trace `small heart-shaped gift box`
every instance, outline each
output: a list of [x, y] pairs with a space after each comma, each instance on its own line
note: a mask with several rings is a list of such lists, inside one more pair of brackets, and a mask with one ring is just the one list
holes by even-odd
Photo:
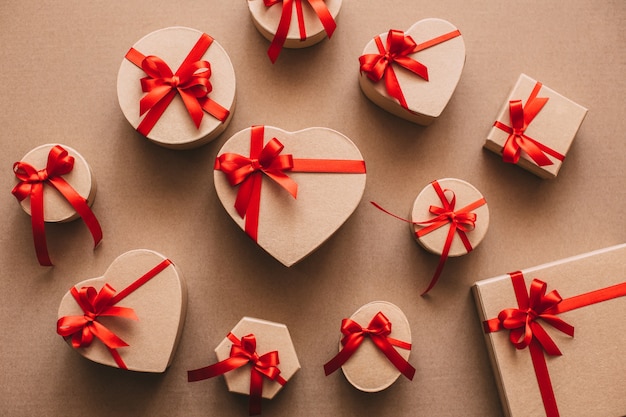
[[342, 0], [247, 0], [250, 13], [254, 24], [260, 33], [267, 39], [272, 42], [267, 53], [272, 62], [276, 61], [282, 48], [304, 48], [320, 42], [326, 37], [330, 38], [336, 28], [335, 20], [341, 8]]
[[181, 273], [171, 260], [153, 251], [141, 249], [128, 252], [115, 259], [102, 277], [85, 280], [77, 284], [66, 293], [61, 302], [58, 313], [57, 331], [79, 354], [92, 361], [109, 366], [136, 371], [157, 373], [164, 372], [171, 362], [181, 335], [186, 313], [186, 287]]
[[158, 145], [174, 149], [186, 149], [201, 146], [214, 139], [225, 130], [231, 119], [235, 104], [235, 74], [231, 61], [222, 46], [209, 35], [194, 29], [183, 27], [169, 27], [148, 34], [131, 47], [120, 65], [117, 81], [117, 91], [119, 103], [125, 117], [136, 130]]
[[287, 327], [283, 324], [248, 317], [244, 317], [239, 322], [214, 350], [219, 362], [199, 369], [188, 371], [188, 377], [189, 383], [223, 375], [229, 391], [250, 396], [250, 415], [261, 414], [261, 398], [272, 399], [294, 375], [301, 368]]
[[231, 218], [261, 247], [284, 265], [291, 266], [312, 252], [331, 236], [348, 218], [358, 206], [364, 191], [366, 178], [364, 161], [358, 149], [350, 139], [338, 132], [330, 129], [317, 127], [291, 132], [268, 126], [254, 126], [237, 133], [228, 140], [221, 149], [215, 162], [214, 181], [217, 195]]
[[386, 34], [378, 35], [366, 45], [360, 58], [360, 73], [359, 80], [362, 91], [374, 103], [385, 110], [408, 121], [422, 125], [429, 125], [443, 112], [456, 88], [461, 76], [465, 61], [465, 45], [460, 31], [449, 22], [441, 19], [429, 18], [417, 22], [405, 32], [392, 29]]
[[408, 362], [411, 346], [411, 335], [409, 323], [403, 312], [394, 304], [384, 301], [369, 302], [360, 308], [350, 318], [342, 320], [341, 331], [343, 335], [339, 345], [339, 353], [332, 359], [324, 365], [326, 376], [341, 368], [347, 380], [356, 388], [365, 392], [377, 392], [385, 389], [395, 382], [401, 374], [411, 380], [414, 376], [415, 370]]
[[96, 193], [96, 183], [91, 170], [85, 159], [74, 149], [66, 145], [46, 144], [38, 147], [27, 153], [20, 161], [15, 163], [13, 167], [16, 179], [16, 184], [12, 192], [20, 203], [23, 210], [31, 216], [32, 227], [36, 251], [39, 262], [43, 265], [52, 265], [47, 248], [44, 222], [53, 223], [67, 222], [82, 217], [92, 235], [96, 247], [102, 239], [102, 231], [98, 221], [90, 208], [94, 201]]
[[484, 145], [485, 148], [502, 156], [504, 162], [516, 164], [538, 176], [545, 179], [556, 178], [563, 161], [587, 113], [587, 109], [565, 97], [539, 82], [522, 73], [501, 109]]

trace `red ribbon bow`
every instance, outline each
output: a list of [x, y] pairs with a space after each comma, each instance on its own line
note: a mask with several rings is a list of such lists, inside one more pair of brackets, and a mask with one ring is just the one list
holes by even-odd
[[509, 103], [509, 110], [511, 126], [505, 124], [497, 121], [493, 125], [509, 134], [509, 135], [503, 147], [503, 158], [504, 162], [516, 164], [519, 160], [522, 149], [539, 166], [553, 165], [553, 162], [546, 156], [549, 155], [560, 161], [564, 161], [564, 156], [556, 151], [528, 136], [525, 133], [528, 126], [533, 120], [545, 105], [549, 98], [545, 97], [541, 98], [537, 96], [543, 84], [537, 81], [524, 107], [521, 100], [511, 100]]
[[356, 351], [366, 337], [369, 337], [372, 341], [399, 371], [408, 379], [412, 380], [416, 370], [395, 350], [393, 346], [409, 350], [411, 349], [411, 344], [389, 337], [391, 333], [391, 323], [382, 312], [378, 312], [365, 328], [360, 325], [352, 319], [342, 319], [341, 331], [344, 336], [341, 341], [343, 348], [337, 355], [324, 365], [325, 375], [329, 375], [341, 367]]
[[[280, 20], [274, 37], [268, 50], [268, 55], [272, 63], [276, 61], [286, 40], [290, 27], [293, 8], [295, 4], [301, 42], [307, 39], [304, 17], [303, 7], [302, 2], [305, 0], [263, 0], [266, 7], [270, 7], [282, 2], [282, 11]], [[326, 5], [324, 0], [306, 0], [317, 15], [330, 39], [336, 28], [336, 23]]]
[[116, 304], [170, 265], [171, 261], [166, 259], [123, 290], [116, 294], [115, 290], [106, 282], [99, 292], [93, 287], [83, 287], [79, 290], [75, 287], [71, 287], [70, 292], [83, 311], [84, 315], [61, 317], [57, 322], [57, 333], [64, 337], [71, 337], [73, 348], [89, 347], [93, 341], [94, 337], [101, 341], [108, 349], [119, 368], [128, 369], [117, 349], [129, 345], [98, 321], [98, 317], [116, 317], [139, 320], [132, 308], [115, 306]]
[[388, 33], [385, 46], [379, 35], [374, 38], [379, 54], [366, 54], [359, 57], [360, 66], [360, 70], [366, 74], [369, 79], [376, 83], [384, 78], [387, 92], [392, 97], [398, 100], [400, 104], [403, 108], [408, 109], [409, 108], [392, 65], [394, 63], [414, 73], [426, 81], [429, 81], [428, 69], [425, 65], [414, 59], [408, 56], [461, 35], [460, 31], [456, 30], [417, 45], [411, 36], [405, 35], [403, 31], [391, 29]]
[[90, 208], [85, 198], [80, 195], [62, 176], [71, 172], [74, 165], [74, 159], [61, 145], [55, 145], [49, 152], [46, 167], [40, 170], [25, 162], [16, 162], [13, 167], [15, 175], [20, 181], [13, 189], [12, 193], [20, 202], [30, 196], [31, 220], [35, 249], [38, 260], [41, 265], [50, 266], [52, 265], [48, 252], [45, 233], [44, 206], [43, 190], [46, 183], [59, 191], [81, 217], [90, 231], [94, 241], [94, 248], [99, 244], [102, 238], [102, 232], [99, 222]]
[[230, 332], [227, 336], [232, 343], [229, 358], [209, 366], [194, 370], [188, 371], [188, 382], [194, 382], [218, 376], [230, 371], [251, 363], [250, 394], [249, 411], [250, 415], [256, 415], [261, 414], [261, 405], [263, 382], [264, 377], [281, 385], [285, 385], [287, 381], [280, 375], [278, 351], [273, 351], [260, 355], [256, 352], [256, 339], [254, 334], [243, 336], [240, 340]]
[[548, 417], [558, 417], [559, 413], [545, 357], [543, 352], [549, 355], [562, 355], [556, 344], [541, 325], [539, 320], [551, 325], [561, 332], [573, 337], [575, 328], [555, 315], [619, 297], [626, 296], [626, 282], [602, 289], [563, 299], [555, 289], [546, 295], [547, 283], [533, 278], [528, 292], [522, 271], [509, 273], [519, 308], [511, 308], [502, 310], [497, 317], [483, 322], [484, 332], [489, 333], [504, 330], [510, 330], [509, 340], [518, 349], [529, 348], [536, 376], [545, 410]]
[[231, 186], [239, 186], [235, 204], [236, 211], [245, 220], [245, 232], [257, 242], [261, 189], [264, 174], [277, 183], [296, 199], [298, 184], [287, 175], [284, 171], [298, 172], [355, 173], [365, 173], [365, 163], [361, 160], [338, 160], [304, 159], [293, 158], [291, 154], [281, 155], [284, 147], [277, 138], [272, 138], [264, 147], [264, 126], [253, 126], [251, 130], [250, 157], [232, 153], [225, 153], [216, 158], [214, 169], [224, 171]]
[[[471, 211], [485, 204], [486, 200], [482, 198], [460, 209], [455, 210], [456, 201], [456, 197], [453, 191], [448, 189], [443, 190], [437, 181], [430, 182], [444, 207], [430, 205], [429, 212], [437, 216], [429, 220], [416, 222], [404, 219], [386, 210], [372, 201], [373, 205], [382, 211], [400, 220], [413, 224], [427, 226], [417, 231], [416, 236], [421, 237], [435, 230], [448, 224], [450, 225], [437, 268], [429, 285], [421, 295], [427, 294], [436, 284], [444, 268], [455, 235], [457, 233], [468, 253], [473, 250], [472, 246], [466, 234], [474, 229], [477, 215]], [[449, 201], [445, 193], [449, 192], [452, 196]]]
[[169, 66], [160, 58], [156, 56], [145, 56], [132, 47], [124, 57], [143, 70], [148, 76], [141, 79], [142, 91], [147, 93], [140, 101], [140, 115], [147, 114], [137, 128], [140, 133], [147, 136], [178, 92], [196, 127], [199, 128], [205, 111], [223, 123], [228, 117], [230, 112], [208, 97], [212, 90], [212, 86], [209, 80], [211, 73], [210, 63], [201, 59], [214, 40], [204, 32], [175, 73], [173, 73]]

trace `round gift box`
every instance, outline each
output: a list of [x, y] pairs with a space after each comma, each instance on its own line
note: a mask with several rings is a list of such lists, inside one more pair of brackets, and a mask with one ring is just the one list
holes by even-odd
[[[476, 188], [467, 182], [456, 178], [444, 178], [437, 181], [445, 193], [447, 199], [451, 200], [453, 191], [456, 201], [454, 211], [457, 211], [470, 204], [484, 197]], [[424, 222], [437, 216], [429, 211], [430, 206], [442, 207], [442, 203], [431, 182], [420, 192], [414, 202], [411, 214], [411, 222]], [[441, 255], [450, 226], [447, 224], [420, 237], [417, 236], [417, 232], [428, 225], [411, 224], [412, 230], [417, 241], [423, 248], [432, 253]], [[489, 211], [486, 203], [470, 211], [476, 214], [475, 228], [465, 234], [474, 250], [484, 238], [489, 224]], [[448, 256], [455, 257], [463, 255], [468, 252], [457, 233], [455, 233]]]
[[[209, 93], [209, 98], [230, 112], [229, 116], [222, 122], [204, 110], [199, 129], [194, 123], [179, 94], [175, 96], [146, 137], [158, 145], [174, 149], [188, 149], [203, 145], [214, 139], [224, 131], [230, 122], [234, 110], [236, 85], [234, 69], [227, 53], [217, 41], [213, 41], [200, 60], [210, 62], [211, 75], [209, 79], [212, 89]], [[201, 36], [202, 32], [194, 29], [183, 27], [169, 27], [150, 33], [134, 44], [133, 48], [145, 56], [156, 56], [165, 61], [174, 74]], [[145, 94], [142, 89], [140, 80], [147, 76], [143, 70], [125, 58], [120, 65], [117, 81], [118, 100], [123, 114], [136, 130], [146, 114], [140, 115], [140, 100]]]
[[[91, 170], [87, 162], [77, 151], [70, 147], [65, 145], [59, 145], [68, 152], [68, 154], [74, 158], [74, 163], [72, 171], [62, 176], [65, 181], [80, 195], [86, 199], [89, 206], [93, 204], [96, 193], [96, 183]], [[44, 221], [51, 223], [67, 222], [79, 218], [79, 215], [63, 195], [52, 186], [46, 185], [43, 188], [43, 193]], [[20, 161], [32, 165], [35, 169], [40, 170], [46, 167], [49, 151], [58, 144], [46, 144], [37, 147], [26, 154]], [[30, 202], [30, 198], [26, 198], [20, 202], [21, 206], [26, 213], [31, 214]], [[16, 184], [20, 181], [16, 179]]]
[[[302, 48], [311, 46], [323, 40], [327, 35], [319, 18], [310, 6], [308, 2], [304, 0], [303, 5], [303, 15], [306, 32], [306, 39], [301, 41], [300, 36], [297, 14], [295, 8], [292, 12], [291, 21], [288, 32], [287, 37], [283, 46], [287, 48]], [[263, 0], [247, 0], [248, 6], [254, 24], [260, 33], [267, 39], [272, 41], [277, 31], [282, 13], [282, 3], [278, 3], [270, 7], [266, 7]], [[331, 15], [335, 21], [341, 7], [342, 0], [325, 0], [325, 3]]]
[[[351, 385], [364, 392], [379, 392], [391, 386], [397, 379], [401, 373], [368, 337], [367, 337], [342, 367], [344, 375]], [[367, 326], [374, 316], [380, 312], [391, 322], [392, 330], [389, 337], [411, 344], [411, 334], [409, 322], [400, 308], [388, 301], [373, 301], [359, 308], [350, 318], [363, 327]], [[407, 361], [410, 355], [410, 350], [393, 347]], [[343, 348], [340, 342], [339, 351]]]

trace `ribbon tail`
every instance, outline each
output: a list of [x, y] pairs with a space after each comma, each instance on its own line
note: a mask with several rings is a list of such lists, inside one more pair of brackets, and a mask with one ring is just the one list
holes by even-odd
[[33, 234], [34, 244], [36, 255], [40, 265], [45, 266], [53, 266], [52, 262], [49, 256], [45, 232], [44, 212], [43, 191], [43, 185], [39, 183], [32, 185], [33, 189], [31, 193], [31, 223]]
[[274, 37], [267, 52], [272, 63], [275, 63], [287, 38], [292, 14], [292, 0], [283, 0], [283, 7], [281, 17]]
[[328, 8], [323, 0], [309, 0], [309, 4], [311, 5], [315, 12], [318, 16], [326, 33], [327, 33], [329, 39], [331, 38], [336, 28], [336, 23], [333, 18]]
[[384, 337], [372, 337], [372, 339], [377, 346], [385, 355], [396, 368], [399, 371], [404, 375], [407, 379], [412, 380], [416, 371], [414, 367], [403, 358]]
[[263, 375], [254, 368], [251, 369], [250, 383], [249, 415], [261, 415], [262, 398], [263, 380]]
[[532, 361], [535, 371], [542, 399], [547, 417], [559, 417], [559, 413], [558, 408], [544, 354], [541, 345], [533, 338], [529, 346]]
[[422, 292], [421, 296], [426, 295], [436, 284], [439, 279], [445, 265], [449, 252], [452, 242], [453, 237], [456, 229], [453, 225], [451, 225], [441, 254], [436, 270], [426, 290]]
[[168, 94], [151, 108], [147, 113], [136, 129], [140, 133], [145, 136], [147, 136], [160, 118], [176, 95], [176, 90], [171, 90]]

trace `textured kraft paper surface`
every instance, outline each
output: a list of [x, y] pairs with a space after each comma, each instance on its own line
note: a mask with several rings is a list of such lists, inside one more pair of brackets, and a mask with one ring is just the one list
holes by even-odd
[[[564, 355], [545, 358], [560, 415], [564, 416], [622, 416], [626, 408], [623, 383], [626, 372], [626, 360], [623, 350], [626, 327], [623, 317], [626, 306], [626, 297], [620, 297], [562, 313], [557, 316], [575, 327], [575, 334], [572, 338], [539, 321]], [[626, 243], [539, 266], [522, 269], [527, 288], [534, 277], [547, 283], [547, 292], [556, 289], [563, 299], [626, 282]], [[545, 414], [529, 350], [516, 350], [509, 340], [509, 331], [502, 330], [494, 333], [487, 333], [485, 337], [504, 406], [508, 416], [541, 416]], [[503, 275], [478, 282], [473, 288], [480, 317], [485, 320], [497, 317], [500, 311], [506, 308], [517, 308], [517, 303], [509, 275]]]
[[[3, 0], [0, 4], [0, 77], [3, 87], [0, 97], [0, 312], [0, 416], [84, 417], [127, 416], [243, 417], [248, 414], [248, 396], [229, 393], [222, 380], [187, 383], [187, 371], [212, 362], [213, 350], [241, 317], [257, 317], [287, 325], [302, 368], [273, 400], [263, 402], [263, 416], [365, 416], [502, 417], [503, 411], [470, 288], [476, 281], [520, 267], [537, 265], [625, 242], [626, 156], [623, 147], [626, 58], [624, 24], [626, 5], [622, 0], [551, 2], [542, 0], [473, 2], [454, 0], [419, 3], [407, 0], [343, 1], [334, 36], [306, 49], [283, 49], [275, 65], [267, 58], [268, 41], [254, 28], [246, 1], [191, 1], [175, 5], [145, 0], [111, 1]], [[345, 134], [355, 143], [367, 164], [367, 182], [361, 203], [338, 231], [312, 254], [287, 269], [261, 249], [234, 223], [218, 199], [213, 182], [213, 162], [224, 143], [238, 131], [261, 123], [293, 132], [313, 126], [327, 127]], [[70, 287], [85, 278], [101, 276], [118, 255], [137, 248], [149, 248], [170, 257], [183, 272], [188, 289], [188, 310], [180, 342], [170, 367], [162, 374], [127, 372], [88, 361], [69, 348], [55, 331], [59, 302]], [[116, 88], [118, 69], [129, 47], [148, 33], [171, 25], [194, 28], [212, 35], [229, 54], [237, 78], [237, 107], [225, 132], [205, 146], [190, 150], [172, 150], [151, 143], [129, 124], [119, 107]], [[372, 36], [431, 17], [451, 21], [463, 34], [467, 58], [460, 81], [443, 114], [426, 128], [388, 114], [365, 97], [358, 84], [359, 57]], [[556, 179], [544, 181], [482, 148], [496, 116], [519, 74], [525, 73], [590, 109]], [[76, 149], [89, 162], [99, 186], [93, 208], [105, 235], [97, 250], [82, 221], [45, 225], [49, 247], [54, 249], [54, 268], [41, 267], [33, 255], [31, 220], [10, 193], [14, 183], [12, 164], [38, 145], [57, 142]], [[364, 393], [354, 388], [340, 375], [324, 376], [323, 364], [337, 353], [340, 320], [372, 300], [385, 300], [401, 307], [409, 322], [413, 343], [410, 362], [417, 370], [412, 383], [403, 377], [380, 393]], [[485, 240], [468, 256], [448, 259], [439, 283], [427, 296], [419, 297], [440, 260], [415, 243], [407, 227], [371, 206], [372, 200], [407, 216], [416, 196], [433, 178], [460, 178], [474, 185], [489, 200], [490, 224]]]

